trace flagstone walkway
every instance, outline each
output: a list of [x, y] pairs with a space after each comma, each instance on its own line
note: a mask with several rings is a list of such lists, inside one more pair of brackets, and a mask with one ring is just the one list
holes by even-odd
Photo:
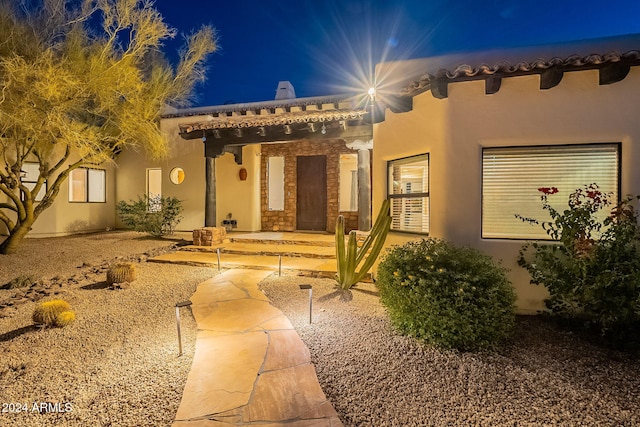
[[191, 299], [193, 312], [198, 328], [194, 359], [173, 427], [216, 427], [249, 425], [263, 427], [287, 426], [292, 427], [336, 427], [342, 425], [335, 410], [321, 389], [308, 350], [289, 321], [258, 288], [257, 284], [272, 272], [262, 270], [231, 269], [199, 285]]

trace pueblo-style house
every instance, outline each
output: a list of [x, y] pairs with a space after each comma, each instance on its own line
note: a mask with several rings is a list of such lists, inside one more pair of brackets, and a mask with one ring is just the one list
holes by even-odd
[[153, 162], [140, 153], [129, 151], [121, 153], [115, 167], [106, 167], [86, 184], [105, 196], [79, 203], [62, 190], [54, 206], [39, 219], [31, 233], [32, 237], [119, 227], [115, 212], [116, 201], [133, 199], [145, 193], [179, 197], [185, 209], [179, 229], [189, 230], [207, 225], [228, 225], [239, 231], [333, 231], [338, 214], [345, 215], [349, 228], [367, 230], [383, 199], [391, 198], [393, 221], [389, 244], [430, 236], [481, 249], [506, 265], [517, 292], [519, 309], [524, 312], [542, 309], [545, 289], [530, 284], [527, 272], [516, 265], [517, 251], [527, 240], [547, 238], [542, 230], [518, 220], [515, 215], [545, 219], [537, 188], [555, 186], [561, 190], [554, 198], [562, 209], [570, 192], [593, 181], [619, 199], [627, 193], [640, 194], [640, 34], [539, 47], [469, 53], [380, 64], [376, 67], [377, 84], [375, 98], [363, 93], [297, 99], [290, 83], [281, 81], [274, 100], [167, 111], [160, 123], [170, 142], [171, 155], [163, 161]]

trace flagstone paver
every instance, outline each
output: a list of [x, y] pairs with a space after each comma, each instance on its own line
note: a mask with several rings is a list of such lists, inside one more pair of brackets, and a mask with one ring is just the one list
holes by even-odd
[[225, 272], [199, 285], [192, 298], [192, 310], [198, 326], [194, 359], [173, 427], [216, 427], [244, 425], [268, 427], [284, 426], [291, 427], [336, 427], [342, 425], [335, 410], [327, 400], [319, 385], [314, 367], [311, 363], [309, 351], [287, 318], [273, 306], [258, 288], [257, 283], [269, 275], [271, 271], [236, 269]]

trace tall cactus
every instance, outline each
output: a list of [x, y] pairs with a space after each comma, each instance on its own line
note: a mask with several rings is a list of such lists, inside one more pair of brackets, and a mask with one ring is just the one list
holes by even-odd
[[341, 289], [349, 289], [364, 278], [373, 265], [383, 247], [387, 235], [390, 228], [391, 218], [389, 211], [390, 204], [389, 199], [385, 199], [374, 224], [369, 234], [360, 248], [357, 245], [357, 231], [350, 231], [348, 242], [345, 249], [344, 217], [340, 214], [338, 217], [335, 234], [336, 242], [336, 254], [338, 270], [337, 273], [337, 280]]

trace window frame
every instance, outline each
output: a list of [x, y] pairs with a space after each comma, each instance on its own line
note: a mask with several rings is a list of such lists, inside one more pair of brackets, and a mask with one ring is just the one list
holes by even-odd
[[[25, 176], [20, 178], [20, 182], [32, 191], [39, 178], [40, 171], [39, 170], [41, 165], [37, 162], [31, 162], [25, 161], [21, 172], [25, 172]], [[45, 180], [39, 192], [33, 200], [35, 202], [41, 202], [46, 194], [48, 187], [48, 180]], [[33, 165], [37, 170], [37, 175], [33, 179], [29, 177], [29, 170]], [[26, 196], [21, 191], [21, 200], [24, 201]]]
[[[390, 209], [390, 213], [393, 217], [393, 199], [421, 199], [426, 198], [427, 222], [427, 231], [417, 231], [397, 229], [393, 229], [393, 219], [389, 230], [396, 233], [403, 233], [415, 235], [423, 235], [428, 236], [430, 232], [431, 219], [430, 218], [431, 211], [430, 206], [430, 187], [431, 179], [430, 152], [388, 160], [386, 163], [386, 194], [391, 203]], [[389, 187], [390, 179], [390, 171], [393, 164], [398, 162], [405, 163], [410, 163], [411, 158], [418, 161], [425, 160], [427, 161], [427, 191], [425, 192], [408, 193], [400, 194], [393, 194], [393, 189]]]
[[[481, 165], [480, 169], [481, 175], [481, 182], [480, 189], [481, 193], [480, 210], [480, 239], [494, 241], [498, 240], [515, 241], [555, 241], [549, 237], [514, 237], [509, 237], [503, 236], [495, 237], [485, 236], [484, 206], [485, 198], [485, 169], [484, 160], [485, 152], [490, 150], [511, 149], [521, 150], [534, 149], [554, 149], [603, 146], [610, 146], [615, 147], [617, 167], [615, 172], [616, 174], [616, 198], [613, 203], [618, 203], [621, 201], [622, 157], [622, 142], [595, 142], [593, 143], [561, 144], [526, 145], [520, 146], [500, 146], [482, 147], [480, 159]], [[577, 186], [589, 185], [592, 182], [585, 182]], [[520, 215], [527, 217], [527, 213], [523, 211]], [[578, 186], [570, 191], [577, 190]]]
[[[106, 174], [106, 169], [81, 167], [75, 169], [69, 174], [68, 181], [69, 181], [68, 188], [68, 203], [107, 203], [106, 190], [107, 185]], [[71, 200], [74, 193], [73, 190], [73, 185], [72, 174], [77, 171], [84, 171], [84, 178], [85, 188], [83, 200]], [[101, 200], [91, 200], [91, 190], [93, 179], [92, 181], [90, 171], [99, 172], [102, 177], [102, 195]]]

